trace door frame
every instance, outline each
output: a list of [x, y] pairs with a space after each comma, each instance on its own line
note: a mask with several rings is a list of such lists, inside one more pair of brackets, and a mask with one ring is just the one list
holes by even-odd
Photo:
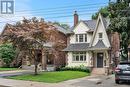
[[103, 54], [103, 67], [101, 67], [102, 68], [104, 68], [104, 52], [97, 52], [96, 55], [96, 64], [96, 68], [100, 68], [100, 67], [97, 67], [98, 65], [97, 66], [98, 62], [97, 64], [98, 57], [98, 54]]

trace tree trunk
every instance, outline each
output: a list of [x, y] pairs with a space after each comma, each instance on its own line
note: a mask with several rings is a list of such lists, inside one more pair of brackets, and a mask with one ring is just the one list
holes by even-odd
[[35, 66], [35, 75], [38, 75], [38, 67], [36, 63]]
[[33, 74], [38, 75], [38, 63], [37, 59], [38, 61], [37, 56], [37, 50], [35, 50], [35, 60], [34, 58], [35, 66], [35, 73]]

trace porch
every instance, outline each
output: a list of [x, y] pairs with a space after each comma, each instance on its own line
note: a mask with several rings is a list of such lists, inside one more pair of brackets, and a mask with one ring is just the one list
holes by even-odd
[[[31, 54], [34, 54], [34, 56], [32, 57], [28, 55], [25, 55], [26, 58], [23, 58], [22, 63], [22, 68], [29, 70], [34, 70], [35, 65], [36, 61], [35, 63], [36, 60], [38, 65], [38, 70], [45, 71], [53, 71], [58, 67], [64, 66], [66, 63], [65, 53], [61, 51], [55, 50], [56, 49], [51, 46], [49, 46], [43, 49], [35, 49], [35, 53], [34, 50], [31, 50]], [[36, 58], [36, 59], [34, 58], [35, 56]], [[28, 54], [30, 53], [25, 53]]]
[[104, 50], [102, 49], [103, 50], [100, 49], [98, 50], [93, 50], [92, 53], [91, 63], [92, 69], [92, 74], [108, 74], [109, 70], [110, 62], [110, 55], [109, 50], [105, 49]]

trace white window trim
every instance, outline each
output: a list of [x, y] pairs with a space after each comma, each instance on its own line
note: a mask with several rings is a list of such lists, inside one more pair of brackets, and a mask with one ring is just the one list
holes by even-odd
[[[85, 33], [81, 34], [75, 34], [75, 42], [78, 43], [87, 43], [88, 42], [88, 38], [87, 39], [87, 41], [85, 41], [85, 36], [86, 34], [87, 38], [89, 36]], [[79, 35], [83, 35], [83, 42], [79, 42]]]
[[[98, 35], [99, 40], [103, 40], [103, 33], [104, 32], [99, 32]], [[102, 34], [102, 38], [99, 37], [99, 34], [101, 33]]]
[[[87, 56], [86, 52], [83, 52], [83, 54], [79, 54], [82, 52], [75, 52], [77, 53], [73, 52], [72, 55], [72, 62], [87, 62]], [[79, 56], [79, 61], [76, 61], [76, 55]], [[80, 56], [82, 55], [83, 57], [83, 61], [80, 60]], [[86, 56], [86, 60], [85, 58]], [[75, 58], [74, 59], [74, 57], [75, 57]], [[84, 61], [84, 59], [85, 59], [85, 60]]]

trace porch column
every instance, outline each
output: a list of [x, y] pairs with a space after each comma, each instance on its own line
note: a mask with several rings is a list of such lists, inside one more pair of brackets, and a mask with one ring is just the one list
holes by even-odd
[[106, 66], [110, 67], [109, 66], [109, 58], [108, 51], [105, 51], [106, 57], [105, 61], [106, 59]]
[[90, 64], [91, 67], [94, 67], [94, 52], [92, 50], [91, 53]]
[[42, 50], [42, 70], [46, 70], [47, 69], [47, 65], [46, 60], [47, 59], [46, 56], [46, 52]]

